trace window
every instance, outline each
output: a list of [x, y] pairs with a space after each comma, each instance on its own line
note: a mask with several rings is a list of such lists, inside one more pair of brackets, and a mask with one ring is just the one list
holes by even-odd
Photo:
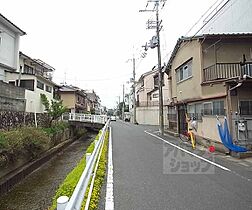
[[34, 70], [33, 67], [27, 66], [29, 65], [24, 64], [24, 73], [28, 74], [32, 74], [33, 75], [34, 74]]
[[154, 78], [154, 88], [158, 88], [159, 86], [159, 79], [158, 75], [155, 75]]
[[156, 93], [152, 95], [152, 98], [158, 98], [160, 96], [158, 95], [160, 94]]
[[204, 106], [204, 115], [225, 115], [224, 102], [223, 100], [218, 100], [220, 101], [205, 102], [203, 106]]
[[224, 105], [224, 101], [213, 101], [213, 115], [225, 115]]
[[44, 84], [42, 82], [38, 81], [37, 82], [37, 88], [42, 89], [40, 90], [44, 90]]
[[[22, 87], [26, 89], [34, 91], [34, 80], [20, 80], [20, 87]], [[16, 82], [18, 82], [17, 80]]]
[[47, 85], [46, 86], [46, 91], [50, 93], [52, 92], [52, 87]]
[[252, 100], [249, 100], [245, 101], [240, 101], [240, 114], [243, 115], [252, 115]]
[[204, 109], [204, 113], [203, 111], [204, 115], [212, 115], [213, 111], [212, 113], [212, 102], [208, 102], [203, 104]]
[[9, 81], [9, 84], [13, 85], [14, 87], [15, 85], [15, 81]]
[[187, 79], [191, 77], [192, 75], [192, 60], [189, 61], [185, 64], [180, 67], [176, 70], [176, 74], [177, 82], [179, 82]]
[[176, 111], [175, 106], [168, 106], [168, 120], [171, 121], [177, 121], [177, 115]]
[[202, 113], [203, 115], [202, 110], [203, 112], [202, 108], [202, 104], [200, 103], [194, 103], [196, 104], [191, 104], [187, 106], [187, 112], [189, 117], [192, 118], [194, 117], [196, 120], [202, 120]]

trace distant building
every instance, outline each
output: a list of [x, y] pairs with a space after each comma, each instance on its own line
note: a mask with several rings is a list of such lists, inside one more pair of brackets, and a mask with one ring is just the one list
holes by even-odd
[[252, 6], [252, 1], [250, 0], [227, 0], [225, 4], [213, 15], [210, 16], [205, 19], [204, 23], [206, 24], [202, 32], [203, 34], [207, 34], [230, 33], [248, 33], [252, 32], [252, 14], [251, 10]]
[[67, 107], [69, 112], [72, 113], [84, 113], [88, 111], [87, 108], [87, 95], [85, 91], [77, 87], [68, 85], [64, 85], [59, 88], [58, 93], [60, 97], [60, 98], [63, 102], [63, 105]]
[[100, 97], [96, 94], [94, 90], [88, 90], [86, 91], [87, 95], [88, 102], [87, 106], [88, 112], [90, 112], [94, 114], [100, 115], [101, 113], [101, 102]]
[[[136, 120], [139, 124], [158, 125], [159, 125], [159, 91], [158, 89], [159, 85], [158, 70], [154, 69], [141, 75], [136, 85]], [[170, 102], [170, 98], [168, 90], [168, 82], [167, 75], [163, 73], [163, 105], [165, 106], [169, 104]], [[167, 107], [164, 107], [164, 115], [168, 114], [167, 113]], [[166, 120], [164, 123], [167, 124]], [[131, 108], [131, 112], [133, 111]]]
[[6, 72], [11, 71], [9, 72], [16, 71], [19, 69], [19, 46], [20, 36], [22, 36], [26, 34], [26, 33], [9, 20], [1, 14], [0, 15], [0, 80], [5, 81], [6, 81]]

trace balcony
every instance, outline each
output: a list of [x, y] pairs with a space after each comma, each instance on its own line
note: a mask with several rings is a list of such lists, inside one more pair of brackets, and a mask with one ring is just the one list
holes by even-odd
[[244, 75], [252, 76], [252, 63], [250, 62], [248, 62], [243, 65], [242, 65], [239, 63], [217, 63], [204, 69], [203, 70], [203, 82], [213, 81], [241, 77]]

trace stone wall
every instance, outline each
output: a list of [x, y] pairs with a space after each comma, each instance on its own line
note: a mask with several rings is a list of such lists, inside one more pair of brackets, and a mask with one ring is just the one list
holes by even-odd
[[[34, 126], [35, 124], [35, 117], [34, 113], [21, 112], [5, 111], [0, 111], [0, 129], [8, 130], [11, 128], [13, 128], [23, 126], [30, 126], [28, 125]], [[38, 126], [45, 127], [46, 127], [49, 118], [48, 114], [40, 113], [36, 113], [37, 121]]]
[[25, 111], [26, 102], [25, 97], [25, 89], [23, 88], [17, 87], [13, 85], [11, 85], [2, 81], [0, 81], [0, 111]]

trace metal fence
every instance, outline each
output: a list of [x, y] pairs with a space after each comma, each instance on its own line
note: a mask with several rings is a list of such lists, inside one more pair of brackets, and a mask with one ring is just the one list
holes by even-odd
[[[88, 185], [91, 179], [91, 177], [95, 178], [96, 170], [99, 163], [99, 158], [101, 154], [103, 144], [105, 137], [106, 132], [108, 129], [109, 120], [107, 122], [103, 128], [100, 136], [98, 141], [95, 143], [95, 147], [91, 155], [88, 159], [86, 166], [80, 178], [70, 199], [69, 200], [67, 196], [62, 196], [57, 199], [57, 210], [80, 210], [84, 197], [88, 187]], [[88, 205], [91, 197], [92, 189], [92, 180], [91, 183], [87, 200], [85, 209], [88, 209]]]
[[105, 124], [107, 121], [107, 116], [105, 115], [93, 115], [89, 114], [75, 113], [67, 113], [63, 114], [62, 118], [63, 120], [74, 121], [87, 122], [96, 123]]

